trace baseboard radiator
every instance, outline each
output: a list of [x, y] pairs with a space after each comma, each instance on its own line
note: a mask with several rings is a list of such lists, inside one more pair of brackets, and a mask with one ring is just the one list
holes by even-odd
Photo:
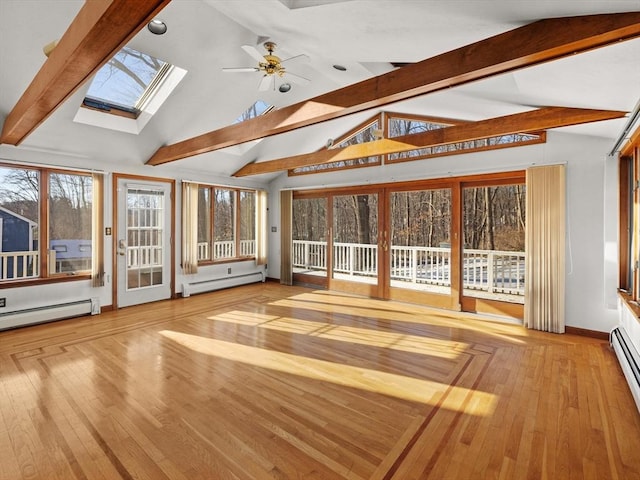
[[182, 297], [189, 297], [190, 295], [212, 291], [230, 287], [243, 285], [251, 283], [264, 282], [265, 280], [265, 274], [261, 271], [235, 275], [193, 282], [186, 282], [182, 284]]
[[4, 313], [0, 313], [0, 330], [4, 330], [29, 325], [37, 324], [79, 316], [91, 314], [94, 315], [100, 313], [99, 298], [92, 298], [83, 300], [37, 307], [23, 309]]
[[640, 356], [628, 336], [624, 328], [619, 327], [615, 327], [610, 334], [610, 343], [616, 354], [620, 363], [624, 375], [628, 383], [638, 409], [640, 412]]

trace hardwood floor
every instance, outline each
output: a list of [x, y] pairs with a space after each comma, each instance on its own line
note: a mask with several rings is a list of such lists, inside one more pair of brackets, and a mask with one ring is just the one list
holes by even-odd
[[466, 314], [456, 315], [428, 308], [266, 283], [0, 333], [0, 479], [367, 479], [626, 479], [640, 479], [640, 416], [608, 343], [579, 336], [543, 334], [512, 325], [483, 321]]

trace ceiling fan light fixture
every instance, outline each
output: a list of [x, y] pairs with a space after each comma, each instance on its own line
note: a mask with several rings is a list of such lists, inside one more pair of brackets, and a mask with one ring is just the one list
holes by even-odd
[[157, 35], [163, 35], [167, 30], [167, 25], [161, 20], [156, 18], [150, 21], [147, 26], [149, 31], [154, 34]]
[[292, 87], [291, 84], [287, 83], [284, 83], [280, 85], [278, 90], [282, 93], [286, 93], [290, 91]]

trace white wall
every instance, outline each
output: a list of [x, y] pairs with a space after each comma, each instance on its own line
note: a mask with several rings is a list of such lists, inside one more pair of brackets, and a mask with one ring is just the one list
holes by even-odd
[[[279, 193], [280, 189], [329, 188], [333, 186], [370, 184], [418, 179], [425, 179], [523, 169], [535, 165], [567, 163], [566, 325], [595, 331], [609, 331], [617, 322], [617, 303], [610, 299], [616, 295], [617, 277], [611, 274], [611, 262], [618, 264], [611, 257], [612, 249], [617, 255], [616, 234], [617, 222], [609, 220], [618, 216], [614, 199], [617, 188], [616, 175], [606, 161], [606, 155], [611, 147], [611, 140], [557, 132], [548, 132], [547, 143], [543, 144], [431, 159], [386, 166], [346, 170], [332, 173], [289, 177], [282, 175], [271, 182], [269, 196], [269, 225], [277, 227], [278, 233], [269, 233], [269, 248], [268, 277], [280, 277], [280, 240]], [[605, 270], [605, 238], [607, 238], [607, 266]]]
[[[174, 194], [176, 209], [176, 224], [173, 236], [176, 250], [176, 277], [174, 287], [175, 293], [180, 294], [183, 282], [198, 281], [229, 276], [227, 268], [232, 267], [232, 274], [247, 273], [264, 269], [255, 266], [255, 261], [235, 262], [227, 264], [203, 267], [196, 275], [183, 275], [180, 265], [181, 239], [181, 190], [180, 179], [216, 184], [240, 186], [250, 188], [265, 188], [265, 185], [250, 180], [238, 181], [234, 179], [208, 176], [200, 172], [190, 172], [177, 165], [173, 166], [153, 167], [143, 165], [135, 166], [128, 166], [114, 158], [114, 165], [106, 165], [89, 159], [0, 145], [0, 162], [19, 162], [23, 165], [37, 165], [68, 168], [94, 169], [105, 173], [104, 227], [113, 227], [113, 209], [112, 186], [113, 173], [137, 175], [177, 180]], [[6, 298], [6, 308], [0, 308], [0, 314], [25, 309], [98, 297], [101, 307], [113, 305], [112, 292], [113, 273], [112, 264], [112, 236], [104, 236], [105, 287], [93, 288], [89, 280], [44, 284], [34, 286], [6, 288], [0, 289], [0, 297]]]

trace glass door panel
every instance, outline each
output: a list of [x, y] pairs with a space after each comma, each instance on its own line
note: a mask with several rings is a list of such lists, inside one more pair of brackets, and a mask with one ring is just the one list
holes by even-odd
[[451, 243], [450, 239], [451, 225], [451, 189], [430, 189], [424, 191], [390, 192], [390, 286], [417, 291], [451, 295]]
[[525, 256], [524, 248], [525, 234], [525, 184], [513, 185], [469, 187], [463, 189], [463, 236], [464, 240], [462, 262], [463, 296], [522, 304], [524, 303], [524, 290]]
[[141, 181], [129, 185], [125, 179], [118, 179], [118, 226], [119, 238], [117, 243], [118, 263], [118, 290], [117, 305], [121, 307], [169, 298], [171, 294], [170, 281], [171, 243], [170, 239], [171, 225], [171, 186], [167, 184], [148, 184]]
[[313, 278], [322, 279], [322, 283], [326, 283], [328, 268], [327, 235], [327, 198], [323, 197], [316, 198], [293, 198], [293, 220], [292, 224], [293, 246], [292, 256], [293, 260], [293, 276], [304, 275], [310, 277], [304, 280], [313, 283]]
[[337, 281], [332, 283], [334, 287], [341, 281], [375, 286], [364, 290], [355, 288], [355, 292], [362, 293], [367, 292], [374, 296], [381, 296], [378, 290], [379, 260], [378, 242], [379, 238], [378, 211], [378, 201], [379, 197], [377, 193], [361, 193], [352, 195], [339, 195], [333, 196], [332, 215], [332, 266], [331, 279]]

